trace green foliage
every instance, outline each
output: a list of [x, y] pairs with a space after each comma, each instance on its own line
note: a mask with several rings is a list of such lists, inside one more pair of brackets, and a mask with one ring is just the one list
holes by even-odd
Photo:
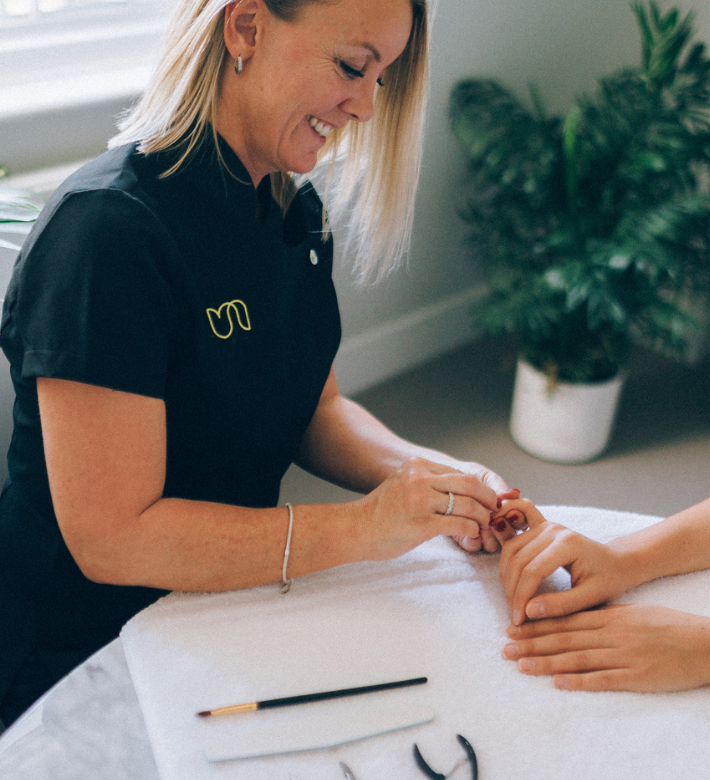
[[[30, 193], [22, 189], [0, 183], [0, 233], [7, 233], [27, 232], [21, 228], [26, 228], [28, 223], [34, 222], [39, 215], [43, 204], [32, 197]], [[16, 251], [20, 249], [18, 245], [0, 237], [0, 248]], [[6, 171], [0, 167], [0, 179], [6, 175]]]
[[620, 70], [599, 81], [596, 95], [578, 97], [566, 117], [548, 117], [536, 88], [531, 87], [532, 111], [501, 85], [491, 80], [466, 80], [454, 86], [449, 110], [453, 131], [468, 159], [467, 200], [462, 216], [468, 224], [476, 259], [482, 261], [491, 293], [476, 311], [476, 324], [489, 332], [517, 334], [522, 356], [551, 376], [569, 381], [595, 381], [613, 377], [623, 364], [633, 339], [681, 355], [694, 323], [677, 304], [681, 294], [710, 288], [710, 63], [703, 43], [689, 46], [693, 33], [692, 12], [682, 18], [676, 8], [664, 15], [653, 1], [648, 6], [632, 5], [642, 37], [642, 65], [637, 68]]
[[[34, 222], [41, 211], [42, 204], [31, 196], [26, 190], [0, 183], [0, 223]], [[5, 169], [0, 168], [0, 179], [6, 175]]]

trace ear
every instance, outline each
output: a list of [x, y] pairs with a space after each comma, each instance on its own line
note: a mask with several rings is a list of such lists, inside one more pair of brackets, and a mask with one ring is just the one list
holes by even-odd
[[224, 35], [225, 45], [231, 57], [235, 60], [239, 55], [246, 62], [252, 55], [259, 37], [262, 19], [266, 8], [262, 0], [236, 0], [227, 5], [224, 10]]

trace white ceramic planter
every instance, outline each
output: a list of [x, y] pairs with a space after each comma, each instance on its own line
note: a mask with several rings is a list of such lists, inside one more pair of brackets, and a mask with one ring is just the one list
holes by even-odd
[[621, 376], [609, 381], [590, 384], [574, 384], [559, 382], [550, 395], [547, 377], [524, 361], [518, 360], [510, 427], [511, 434], [515, 442], [527, 452], [542, 459], [560, 463], [580, 463], [594, 459], [602, 453], [609, 441], [623, 380]]

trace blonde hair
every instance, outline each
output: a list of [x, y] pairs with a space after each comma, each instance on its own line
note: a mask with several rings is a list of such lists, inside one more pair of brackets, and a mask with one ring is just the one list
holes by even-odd
[[[346, 232], [345, 246], [352, 252], [356, 271], [362, 279], [380, 279], [398, 265], [409, 249], [417, 184], [420, 169], [428, 75], [428, 43], [427, 0], [412, 0], [413, 22], [409, 40], [402, 55], [387, 69], [384, 85], [376, 89], [374, 118], [366, 124], [351, 122], [341, 131], [332, 131], [319, 159], [329, 161], [324, 200], [324, 237], [329, 231], [325, 213]], [[136, 142], [141, 153], [152, 153], [173, 148], [181, 151], [174, 165], [162, 175], [169, 176], [180, 168], [203, 139], [211, 125], [214, 139], [221, 70], [227, 53], [222, 30], [222, 12], [229, 0], [183, 0], [174, 14], [163, 42], [162, 54], [144, 95], [119, 123], [119, 133], [109, 141], [109, 148]], [[272, 192], [283, 210], [287, 209], [300, 177], [293, 177], [288, 171], [271, 174]], [[287, 21], [295, 21], [303, 4], [329, 0], [263, 0], [271, 13]]]

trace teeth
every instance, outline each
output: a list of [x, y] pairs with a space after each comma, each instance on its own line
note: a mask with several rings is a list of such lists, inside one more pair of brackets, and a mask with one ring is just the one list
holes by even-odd
[[332, 126], [316, 119], [316, 118], [312, 116], [308, 118], [309, 125], [315, 130], [317, 134], [324, 138], [326, 138], [332, 130], [334, 128]]

